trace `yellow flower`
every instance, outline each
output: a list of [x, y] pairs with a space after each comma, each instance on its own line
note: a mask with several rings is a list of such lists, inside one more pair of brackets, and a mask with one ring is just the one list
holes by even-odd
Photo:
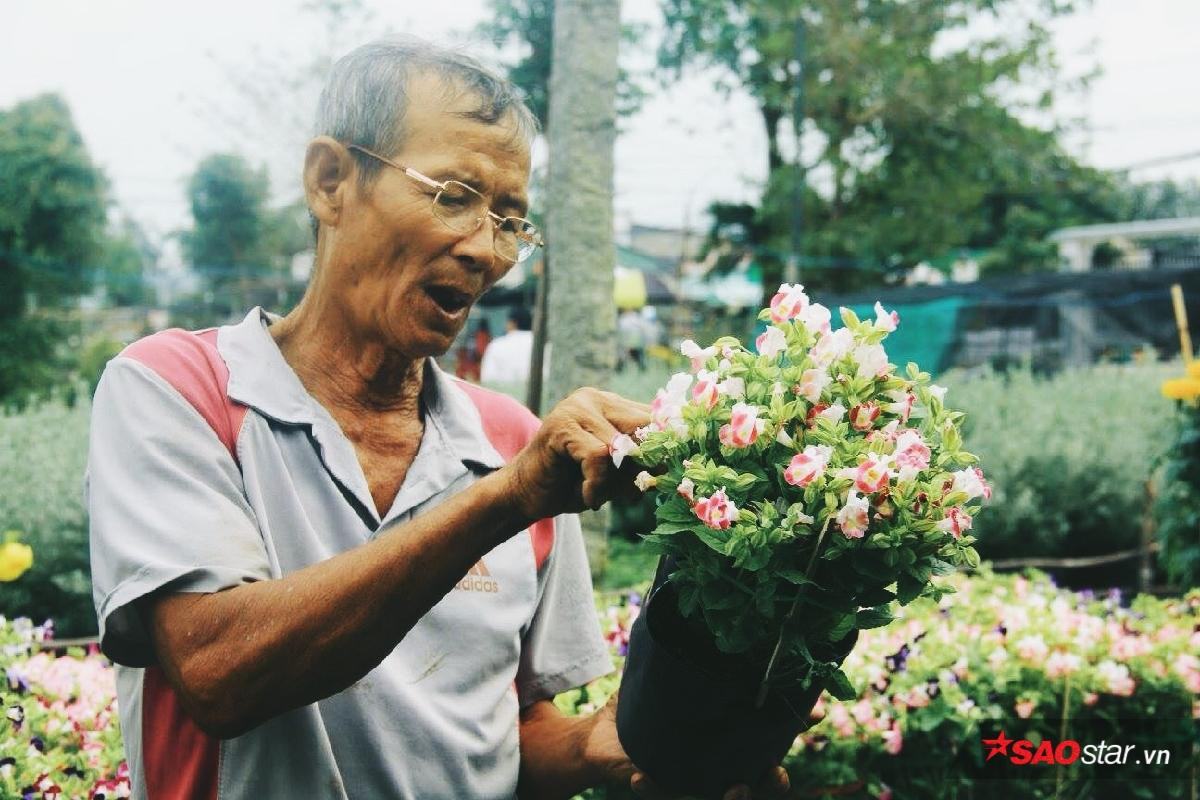
[[1187, 375], [1191, 378], [1200, 379], [1200, 360], [1195, 360], [1187, 365]]
[[1178, 400], [1192, 401], [1200, 397], [1200, 378], [1192, 377], [1167, 379], [1162, 385], [1161, 390], [1163, 395], [1168, 398]]
[[15, 541], [0, 545], [0, 581], [6, 582], [15, 580], [31, 567], [33, 562], [33, 552], [30, 546]]

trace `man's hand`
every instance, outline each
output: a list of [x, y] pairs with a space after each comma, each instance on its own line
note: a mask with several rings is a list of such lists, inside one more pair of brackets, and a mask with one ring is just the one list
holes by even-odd
[[[658, 786], [632, 763], [620, 745], [616, 728], [616, 710], [618, 694], [614, 694], [608, 703], [593, 716], [594, 722], [585, 745], [585, 760], [602, 767], [611, 783], [623, 783], [627, 780], [631, 789], [637, 796], [646, 800], [674, 800], [676, 796]], [[745, 785], [730, 787], [723, 796], [723, 800], [751, 800], [755, 798], [773, 798], [785, 796], [790, 787], [788, 773], [780, 766], [776, 766], [755, 789]]]
[[618, 470], [611, 461], [610, 444], [618, 433], [628, 434], [650, 422], [650, 406], [604, 391], [585, 387], [573, 393], [553, 409], [534, 438], [503, 471], [507, 471], [513, 497], [521, 514], [531, 521], [564, 513], [598, 508], [613, 496], [633, 490], [632, 480], [639, 468], [628, 461]]

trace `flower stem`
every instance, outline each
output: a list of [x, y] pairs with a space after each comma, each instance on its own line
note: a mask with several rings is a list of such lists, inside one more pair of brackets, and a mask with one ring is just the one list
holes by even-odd
[[[805, 586], [801, 585], [797, 589], [796, 594], [791, 606], [780, 627], [780, 631], [762, 679], [755, 701], [755, 707], [760, 708], [764, 705], [769, 688], [769, 681], [781, 648], [785, 633], [798, 608]], [[819, 533], [817, 541], [805, 571], [805, 577], [810, 578], [826, 531], [832, 518], [832, 513], [827, 517]]]

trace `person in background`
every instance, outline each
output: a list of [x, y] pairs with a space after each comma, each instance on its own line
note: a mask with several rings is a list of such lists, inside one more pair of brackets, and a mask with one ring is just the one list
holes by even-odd
[[511, 384], [528, 382], [533, 342], [530, 312], [521, 306], [511, 309], [506, 326], [506, 333], [492, 341], [487, 347], [481, 361], [480, 378], [482, 382]]
[[619, 369], [624, 369], [631, 361], [637, 365], [639, 371], [645, 371], [645, 327], [639, 312], [632, 310], [626, 310], [620, 313], [617, 326], [618, 340], [620, 345], [619, 356]]

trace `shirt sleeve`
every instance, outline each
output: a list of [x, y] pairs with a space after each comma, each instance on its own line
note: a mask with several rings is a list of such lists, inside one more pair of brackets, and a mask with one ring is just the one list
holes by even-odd
[[523, 637], [521, 658], [516, 681], [520, 706], [525, 707], [538, 700], [547, 698], [611, 672], [614, 664], [600, 629], [579, 518], [571, 513], [556, 518], [554, 544], [539, 574], [540, 598], [531, 622]]
[[252, 510], [244, 495], [238, 465], [204, 418], [181, 394], [150, 368], [130, 358], [119, 357], [108, 364], [97, 390], [92, 409], [86, 491], [89, 514], [92, 579], [103, 653], [118, 663], [142, 668], [155, 662], [153, 648], [145, 622], [140, 618], [134, 601], [162, 589], [178, 592], [212, 592], [271, 576], [269, 559]]

